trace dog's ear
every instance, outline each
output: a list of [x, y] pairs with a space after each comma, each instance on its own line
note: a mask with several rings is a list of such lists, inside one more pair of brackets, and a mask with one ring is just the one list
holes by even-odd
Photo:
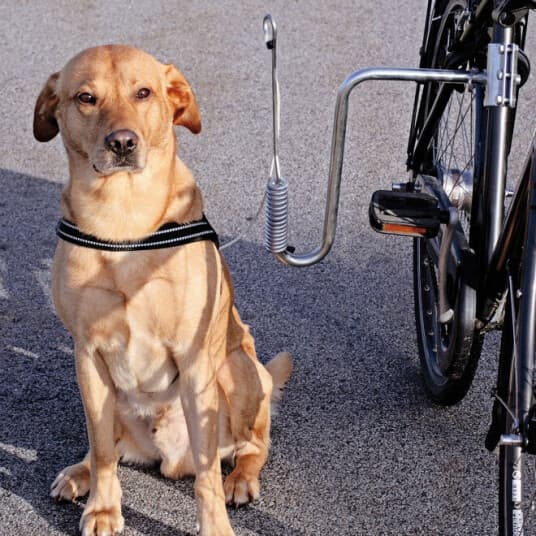
[[50, 76], [37, 99], [34, 112], [33, 130], [35, 138], [39, 141], [44, 142], [49, 141], [57, 135], [59, 131], [59, 127], [55, 116], [55, 112], [59, 99], [56, 93], [56, 87], [59, 73], [55, 73]]
[[174, 111], [173, 124], [177, 125], [181, 125], [187, 128], [195, 134], [201, 132], [201, 123], [200, 114], [195, 97], [189, 84], [185, 78], [175, 66], [169, 64], [165, 66], [165, 72], [167, 87], [167, 95]]

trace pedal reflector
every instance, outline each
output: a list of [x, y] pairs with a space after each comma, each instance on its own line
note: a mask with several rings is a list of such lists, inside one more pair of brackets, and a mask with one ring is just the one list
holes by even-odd
[[380, 190], [373, 193], [369, 208], [369, 218], [372, 228], [381, 233], [430, 238], [436, 236], [444, 219], [436, 198], [427, 194], [415, 192], [404, 192], [385, 190]]
[[405, 225], [384, 223], [382, 229], [383, 233], [415, 236], [426, 236], [428, 231], [425, 227], [416, 227]]

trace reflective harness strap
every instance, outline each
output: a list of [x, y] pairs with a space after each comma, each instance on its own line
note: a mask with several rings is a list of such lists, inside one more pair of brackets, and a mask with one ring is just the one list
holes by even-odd
[[56, 233], [61, 239], [79, 246], [95, 249], [110, 251], [135, 251], [173, 247], [203, 240], [209, 240], [215, 243], [219, 248], [219, 237], [203, 214], [203, 219], [183, 224], [171, 222], [165, 224], [155, 232], [140, 240], [121, 242], [115, 242], [103, 241], [93, 236], [82, 233], [75, 224], [64, 218], [60, 219], [56, 228]]

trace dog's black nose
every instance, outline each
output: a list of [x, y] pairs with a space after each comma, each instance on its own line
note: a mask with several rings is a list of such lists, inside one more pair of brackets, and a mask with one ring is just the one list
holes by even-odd
[[107, 135], [105, 139], [105, 146], [110, 150], [119, 156], [125, 156], [133, 152], [136, 148], [138, 144], [138, 137], [135, 132], [127, 129], [123, 129], [114, 131]]

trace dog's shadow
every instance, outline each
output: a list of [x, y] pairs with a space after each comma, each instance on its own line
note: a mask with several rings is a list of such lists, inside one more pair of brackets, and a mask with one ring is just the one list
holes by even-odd
[[[81, 460], [87, 448], [83, 411], [76, 384], [71, 339], [54, 314], [50, 296], [50, 265], [56, 242], [54, 230], [62, 187], [55, 183], [6, 170], [0, 170], [0, 219], [2, 226], [0, 237], [0, 407], [0, 486], [18, 502], [22, 498], [42, 519], [50, 532], [73, 534], [77, 529], [82, 505], [56, 504], [49, 497], [49, 486], [55, 474], [64, 467]], [[242, 241], [224, 252], [235, 279], [237, 302], [245, 321], [251, 324], [261, 359], [265, 361], [279, 350], [287, 349], [295, 354], [296, 370], [284, 398], [280, 421], [274, 422], [272, 460], [297, 449], [295, 428], [305, 425], [323, 430], [323, 437], [355, 419], [354, 409], [357, 404], [361, 411], [375, 406], [382, 390], [382, 404], [397, 404], [401, 396], [417, 405], [424, 403], [424, 397], [414, 386], [417, 374], [414, 366], [395, 371], [386, 370], [380, 379], [364, 374], [358, 351], [374, 337], [374, 345], [383, 344], [383, 328], [367, 317], [368, 299], [366, 291], [344, 300], [348, 283], [358, 277], [375, 278], [373, 269], [343, 266], [331, 260], [308, 270], [293, 270], [279, 265], [256, 244]], [[128, 483], [124, 486], [123, 509], [127, 529], [132, 528], [142, 534], [180, 536], [195, 533], [195, 505], [192, 479], [174, 482], [161, 478], [156, 469], [128, 469], [121, 470]], [[240, 535], [240, 528], [262, 535], [301, 536], [305, 533], [276, 518], [261, 498], [261, 504], [230, 512], [231, 522]], [[163, 481], [170, 490], [165, 513], [156, 509], [161, 497], [139, 497], [143, 492], [131, 479], [158, 480], [152, 483], [161, 491]], [[14, 516], [2, 530], [3, 534], [25, 533], [25, 520]], [[188, 518], [189, 533], [179, 529], [173, 520], [182, 517]], [[326, 375], [319, 365], [330, 367], [336, 358], [345, 362]], [[378, 304], [385, 300], [380, 285], [375, 297]], [[271, 461], [262, 474], [269, 482]], [[277, 495], [277, 484], [266, 483], [269, 488]], [[394, 352], [385, 341], [385, 355]], [[142, 513], [133, 503], [147, 506]], [[309, 413], [311, 406], [317, 406], [317, 411]]]

